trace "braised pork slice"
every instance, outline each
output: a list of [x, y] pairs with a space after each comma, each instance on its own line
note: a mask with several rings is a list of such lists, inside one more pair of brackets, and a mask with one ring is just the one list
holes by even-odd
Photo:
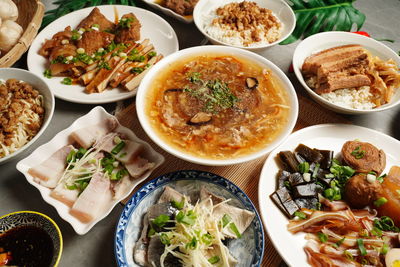
[[46, 58], [49, 57], [53, 49], [61, 45], [63, 40], [70, 40], [72, 36], [72, 31], [70, 25], [63, 30], [53, 35], [52, 39], [48, 40], [47, 39], [41, 48], [38, 53]]
[[316, 94], [322, 94], [331, 92], [338, 89], [351, 88], [359, 87], [363, 86], [367, 86], [371, 84], [371, 81], [367, 75], [359, 74], [358, 74], [350, 76], [346, 75], [328, 75], [326, 79], [327, 79], [326, 82], [322, 83], [317, 83], [315, 90]]
[[132, 13], [130, 13], [122, 16], [120, 23], [117, 28], [116, 34], [116, 38], [115, 38], [117, 43], [123, 43], [135, 41], [139, 41], [140, 39], [140, 33], [141, 25], [139, 21], [136, 16]]
[[86, 31], [82, 34], [82, 38], [77, 42], [77, 47], [79, 48], [83, 48], [88, 55], [91, 55], [99, 49], [108, 46], [114, 39], [114, 35], [110, 33], [99, 31], [94, 31], [96, 30], [92, 31]]
[[370, 143], [357, 141], [347, 141], [343, 146], [341, 151], [344, 161], [358, 172], [367, 173], [372, 171], [377, 173], [377, 175], [381, 174], [384, 169], [386, 165], [386, 156], [383, 150], [380, 150]]
[[112, 30], [115, 28], [115, 24], [107, 19], [100, 11], [96, 6], [87, 17], [80, 22], [76, 29], [80, 29], [81, 28], [86, 29], [90, 29], [93, 25], [97, 24], [99, 26], [99, 30], [102, 31], [106, 31]]

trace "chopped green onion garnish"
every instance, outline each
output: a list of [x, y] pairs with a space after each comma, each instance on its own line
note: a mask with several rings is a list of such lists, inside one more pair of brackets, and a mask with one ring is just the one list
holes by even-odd
[[165, 245], [170, 245], [171, 243], [169, 238], [167, 234], [165, 233], [161, 233], [160, 238], [161, 243], [163, 243]]
[[52, 79], [52, 74], [50, 69], [46, 69], [43, 74], [44, 76], [45, 77], [50, 79], [51, 77]]
[[301, 211], [297, 211], [293, 214], [296, 216], [301, 219], [306, 219], [307, 217], [305, 213]]
[[115, 155], [119, 153], [124, 147], [125, 145], [125, 143], [126, 142], [122, 141], [116, 145], [112, 150], [111, 153]]
[[317, 177], [319, 169], [320, 169], [320, 165], [318, 162], [315, 166], [314, 171], [313, 169], [312, 177], [315, 178]]
[[347, 238], [344, 237], [338, 241], [333, 245], [338, 248], [339, 247], [340, 247], [345, 240]]
[[208, 259], [208, 261], [209, 263], [214, 264], [219, 262], [220, 260], [219, 256], [214, 256]]
[[203, 235], [202, 234], [201, 240], [204, 244], [209, 245], [211, 245], [212, 241], [214, 238], [213, 236], [208, 233]]
[[186, 215], [184, 212], [180, 211], [176, 216], [176, 220], [180, 223], [186, 224], [189, 225], [194, 225], [197, 218], [196, 214], [191, 210], [189, 210]]
[[363, 239], [357, 239], [357, 241], [358, 247], [362, 256], [363, 256], [367, 255], [367, 252], [364, 246], [364, 244]]
[[364, 157], [366, 152], [364, 150], [360, 150], [361, 148], [361, 146], [357, 146], [351, 153], [351, 155], [353, 155], [356, 159], [360, 159]]
[[197, 245], [197, 241], [196, 237], [193, 237], [191, 241], [186, 244], [186, 248], [192, 249], [192, 250], [196, 249]]
[[63, 84], [68, 85], [72, 85], [72, 79], [68, 77], [64, 78], [61, 82]]
[[317, 232], [319, 233], [317, 234], [320, 241], [323, 243], [327, 242], [328, 238], [329, 237], [325, 234], [321, 232]]
[[382, 230], [374, 226], [372, 230], [371, 231], [371, 235], [377, 236], [380, 237], [382, 236]]
[[387, 254], [388, 250], [389, 252], [390, 246], [389, 248], [388, 244], [384, 243], [381, 249], [381, 253], [384, 255]]
[[171, 201], [171, 205], [177, 209], [181, 210], [184, 206], [185, 202], [185, 198], [184, 200], [183, 196], [180, 202], [173, 200]]
[[377, 207], [379, 207], [383, 205], [389, 201], [384, 197], [380, 197], [380, 198], [374, 201], [373, 204]]
[[224, 214], [221, 220], [222, 222], [222, 226], [223, 228], [227, 226], [232, 219], [231, 218], [228, 214]]
[[300, 163], [298, 166], [299, 171], [302, 173], [308, 173], [310, 168], [310, 167], [309, 163], [305, 161], [305, 162]]
[[162, 227], [170, 220], [170, 216], [163, 214], [161, 214], [152, 221], [153, 225], [155, 225], [161, 228]]
[[236, 225], [234, 224], [236, 223], [231, 222], [229, 225], [230, 231], [231, 229], [233, 233], [234, 232], [237, 237], [237, 238], [241, 238], [241, 235]]
[[343, 253], [344, 256], [348, 259], [352, 261], [353, 259], [353, 255], [347, 250], [346, 249]]

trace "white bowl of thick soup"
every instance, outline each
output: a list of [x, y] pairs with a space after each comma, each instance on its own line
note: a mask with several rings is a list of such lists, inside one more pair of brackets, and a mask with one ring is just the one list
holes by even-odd
[[292, 84], [283, 72], [267, 59], [254, 53], [237, 48], [222, 46], [204, 46], [185, 49], [170, 55], [163, 59], [148, 72], [138, 89], [136, 100], [136, 107], [140, 123], [151, 139], [164, 150], [175, 156], [190, 162], [205, 165], [229, 165], [249, 161], [265, 155], [284, 140], [292, 131], [298, 117], [298, 100]]

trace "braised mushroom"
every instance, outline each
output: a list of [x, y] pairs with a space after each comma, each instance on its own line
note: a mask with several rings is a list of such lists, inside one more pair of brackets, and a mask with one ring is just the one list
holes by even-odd
[[247, 79], [246, 77], [246, 87], [251, 90], [253, 90], [257, 88], [258, 86], [258, 80], [256, 78], [252, 77], [248, 77]]
[[203, 125], [209, 123], [212, 119], [212, 114], [203, 112], [199, 112], [193, 116], [188, 122], [189, 125]]

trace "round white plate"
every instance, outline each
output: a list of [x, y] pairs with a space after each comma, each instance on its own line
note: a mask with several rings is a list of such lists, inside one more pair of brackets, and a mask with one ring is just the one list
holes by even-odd
[[262, 219], [265, 227], [270, 239], [281, 256], [289, 266], [304, 267], [310, 266], [307, 262], [306, 255], [303, 249], [306, 242], [302, 233], [293, 235], [287, 229], [288, 220], [269, 197], [276, 189], [276, 177], [279, 170], [276, 156], [280, 151], [287, 150], [293, 150], [301, 143], [313, 148], [334, 150], [336, 157], [345, 141], [357, 139], [368, 142], [385, 151], [386, 155], [386, 165], [385, 174], [394, 165], [400, 165], [400, 141], [374, 130], [358, 126], [341, 124], [323, 124], [305, 128], [294, 133], [283, 143], [271, 152], [265, 163], [260, 176], [258, 192], [259, 205]]
[[[117, 11], [119, 16], [132, 12], [136, 15], [142, 25], [141, 30], [141, 40], [148, 38], [154, 46], [157, 53], [166, 56], [174, 52], [178, 51], [178, 40], [176, 34], [171, 26], [164, 19], [152, 12], [136, 7], [117, 5], [106, 5], [98, 7], [103, 15], [107, 17], [110, 21], [114, 21], [114, 6]], [[29, 50], [27, 59], [28, 69], [32, 72], [42, 77], [45, 70], [49, 63], [47, 59], [37, 53], [46, 39], [51, 39], [53, 35], [68, 26], [74, 28], [92, 11], [93, 7], [83, 9], [73, 12], [58, 19], [50, 24], [37, 35]], [[84, 92], [84, 87], [80, 85], [67, 85], [61, 84], [63, 77], [54, 77], [50, 79], [44, 78], [56, 97], [70, 102], [90, 104], [97, 104], [113, 102], [129, 98], [135, 95], [135, 91], [129, 92], [123, 89], [117, 88], [99, 93], [88, 94]]]

